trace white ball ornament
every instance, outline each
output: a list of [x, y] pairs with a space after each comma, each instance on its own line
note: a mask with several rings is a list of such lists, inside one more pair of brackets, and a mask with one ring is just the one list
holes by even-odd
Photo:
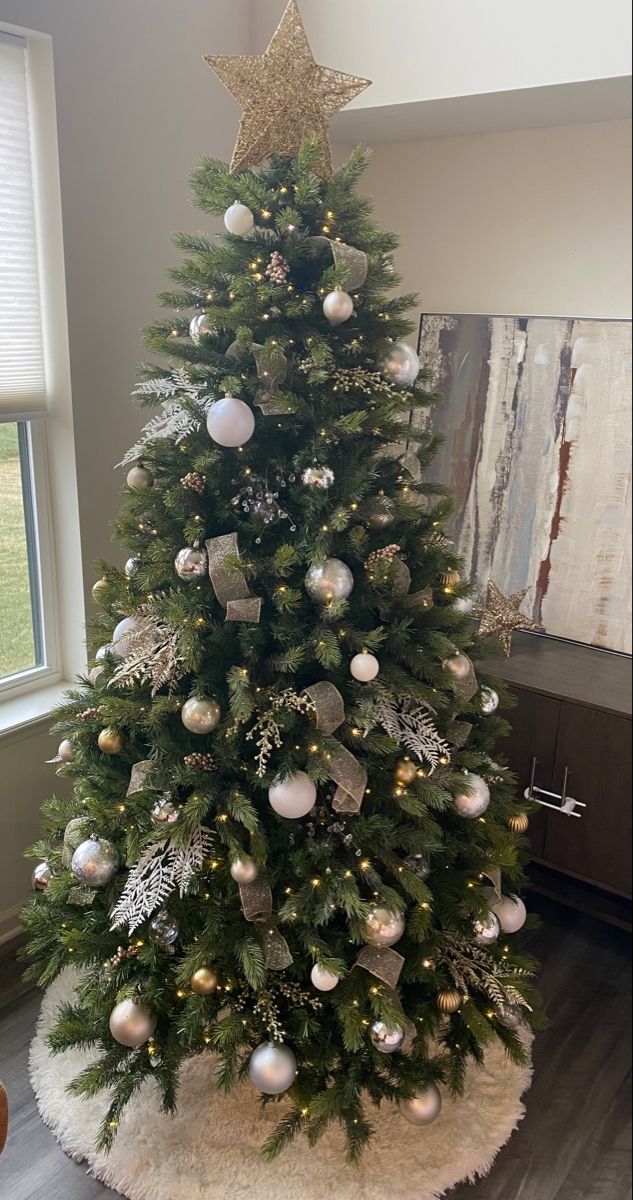
[[474, 922], [475, 941], [477, 945], [484, 947], [494, 944], [497, 941], [501, 931], [501, 927], [498, 918], [493, 912], [489, 912], [484, 918], [479, 919]]
[[180, 550], [176, 556], [174, 564], [177, 575], [183, 580], [187, 581], [204, 578], [207, 572], [207, 557], [206, 552], [195, 548], [185, 547]]
[[365, 922], [364, 939], [368, 944], [379, 947], [388, 947], [399, 941], [405, 932], [405, 920], [402, 914], [390, 909], [385, 904], [372, 904]]
[[464, 790], [456, 794], [453, 801], [455, 809], [460, 816], [467, 819], [477, 819], [485, 813], [490, 803], [490, 790], [484, 779], [474, 773], [464, 772], [464, 779], [465, 785]]
[[202, 313], [193, 318], [190, 323], [189, 330], [190, 337], [194, 344], [198, 345], [202, 336], [212, 334], [214, 330], [206, 314]]
[[460, 597], [455, 599], [452, 606], [456, 611], [463, 615], [468, 615], [472, 612], [474, 604], [472, 597]]
[[115, 628], [112, 637], [112, 646], [115, 652], [122, 657], [125, 657], [131, 649], [130, 642], [137, 630], [138, 626], [137, 618], [133, 617], [126, 617], [119, 622]]
[[347, 599], [354, 588], [354, 578], [351, 570], [343, 561], [335, 558], [329, 558], [320, 563], [316, 564], [309, 569], [305, 578], [306, 589], [313, 600], [323, 604], [327, 603], [333, 599]]
[[509, 934], [517, 933], [525, 924], [527, 917], [527, 909], [521, 898], [515, 895], [509, 896], [504, 895], [500, 898], [489, 900], [489, 907], [498, 920], [502, 931]]
[[371, 653], [364, 652], [358, 654], [353, 657], [350, 663], [350, 672], [355, 679], [361, 682], [371, 682], [378, 675], [380, 668], [379, 660]]
[[252, 409], [243, 401], [234, 397], [226, 396], [212, 404], [207, 416], [207, 429], [212, 440], [224, 448], [236, 448], [245, 444], [252, 437], [255, 427], [255, 419]]
[[181, 710], [181, 719], [184, 726], [192, 733], [200, 735], [208, 734], [219, 725], [221, 717], [221, 710], [219, 704], [214, 699], [207, 697], [193, 697], [185, 702]]
[[239, 885], [243, 885], [252, 883], [257, 879], [258, 873], [258, 869], [256, 864], [253, 859], [248, 856], [244, 856], [233, 861], [230, 868], [230, 874], [234, 881]]
[[283, 1043], [262, 1043], [252, 1054], [249, 1065], [249, 1075], [252, 1082], [262, 1093], [269, 1095], [277, 1095], [287, 1090], [294, 1082], [297, 1072], [297, 1064], [296, 1059], [291, 1049]]
[[486, 687], [482, 687], [480, 697], [481, 710], [484, 715], [493, 715], [497, 710], [499, 706], [499, 696], [492, 688]]
[[58, 748], [57, 754], [60, 759], [65, 763], [71, 762], [74, 758], [75, 750], [74, 745], [71, 739], [63, 739]]
[[288, 819], [298, 819], [307, 815], [314, 806], [317, 796], [317, 787], [305, 772], [300, 771], [285, 779], [276, 781], [269, 788], [268, 794], [270, 805], [277, 814]]
[[440, 1114], [442, 1106], [442, 1099], [440, 1091], [434, 1083], [416, 1093], [413, 1097], [400, 1102], [399, 1108], [402, 1115], [410, 1124], [422, 1127], [432, 1124]]
[[101, 888], [110, 883], [118, 871], [120, 860], [116, 849], [108, 840], [97, 838], [89, 838], [81, 843], [75, 851], [72, 858], [71, 867], [72, 873], [79, 883], [86, 887]]
[[311, 982], [316, 989], [323, 992], [328, 992], [334, 990], [340, 981], [338, 976], [316, 963], [311, 970]]
[[104, 661], [108, 653], [111, 653], [113, 648], [111, 644], [106, 644], [108, 645], [103, 645], [98, 648], [95, 654], [95, 658], [96, 662], [100, 663]]
[[329, 293], [325, 298], [323, 302], [323, 311], [326, 318], [331, 325], [339, 325], [347, 321], [354, 314], [354, 303], [352, 297], [340, 288]]
[[137, 1048], [145, 1044], [154, 1034], [157, 1024], [157, 1017], [143, 1004], [130, 999], [126, 999], [118, 1003], [112, 1011], [109, 1023], [111, 1034], [118, 1043], [129, 1048]]
[[135, 490], [143, 490], [152, 487], [154, 480], [152, 473], [146, 468], [140, 465], [138, 465], [130, 469], [126, 477], [127, 486]]
[[245, 237], [249, 235], [253, 230], [255, 222], [253, 212], [245, 205], [236, 201], [227, 209], [224, 215], [224, 224], [227, 231], [233, 235]]
[[416, 352], [408, 343], [401, 341], [396, 341], [391, 346], [381, 365], [382, 374], [390, 383], [400, 386], [411, 386], [416, 380], [420, 370], [420, 360]]

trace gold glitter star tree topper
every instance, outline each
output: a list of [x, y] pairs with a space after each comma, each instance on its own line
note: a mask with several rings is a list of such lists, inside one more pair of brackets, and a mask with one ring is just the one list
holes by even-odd
[[318, 65], [311, 52], [296, 0], [290, 0], [275, 34], [263, 55], [225, 56], [209, 55], [204, 58], [227, 89], [239, 102], [243, 111], [237, 140], [230, 167], [231, 173], [258, 165], [273, 154], [291, 155], [297, 152], [303, 140], [309, 135], [319, 134], [323, 149], [322, 158], [316, 169], [325, 177], [332, 173], [328, 133], [328, 119], [369, 86], [371, 81]]
[[512, 633], [516, 630], [539, 631], [543, 628], [520, 611], [521, 606], [529, 589], [525, 588], [506, 597], [491, 580], [488, 585], [485, 604], [473, 606], [473, 614], [480, 623], [479, 631], [482, 638], [494, 637], [498, 640], [505, 655], [509, 656], [511, 652]]

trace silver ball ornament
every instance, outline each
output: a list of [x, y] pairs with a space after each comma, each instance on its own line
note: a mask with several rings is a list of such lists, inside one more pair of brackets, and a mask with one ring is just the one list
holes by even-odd
[[482, 687], [480, 694], [480, 698], [481, 710], [484, 715], [491, 715], [495, 713], [499, 706], [499, 696], [492, 688], [486, 687]]
[[195, 548], [185, 547], [178, 552], [175, 559], [174, 564], [177, 575], [183, 580], [187, 581], [204, 578], [207, 572], [207, 557], [206, 552]]
[[354, 585], [354, 578], [351, 570], [344, 562], [335, 558], [328, 558], [321, 563], [316, 564], [309, 569], [305, 577], [306, 590], [312, 599], [323, 604], [327, 603], [333, 599], [346, 599], [352, 592]]
[[354, 314], [354, 303], [352, 297], [346, 292], [340, 289], [337, 289], [327, 294], [323, 302], [323, 311], [326, 318], [331, 325], [339, 325], [347, 321]]
[[314, 806], [317, 796], [317, 787], [305, 772], [300, 771], [285, 779], [275, 781], [269, 789], [268, 794], [270, 805], [277, 814], [288, 819], [298, 819], [307, 815]]
[[236, 236], [246, 237], [252, 232], [255, 222], [253, 212], [245, 205], [236, 201], [227, 209], [224, 215], [224, 224], [227, 231]]
[[414, 854], [406, 857], [403, 861], [403, 865], [409, 870], [417, 876], [420, 880], [425, 881], [431, 875], [431, 865], [429, 860], [422, 854]]
[[527, 919], [527, 909], [522, 899], [515, 895], [505, 896], [489, 900], [489, 904], [491, 911], [499, 921], [500, 927], [503, 932], [509, 934], [515, 933], [522, 929]]
[[144, 1004], [127, 999], [118, 1003], [111, 1012], [109, 1024], [110, 1031], [114, 1039], [120, 1044], [129, 1048], [137, 1048], [145, 1044], [154, 1034], [157, 1024], [157, 1017]]
[[185, 702], [181, 710], [181, 719], [184, 726], [191, 732], [198, 735], [207, 734], [216, 728], [221, 718], [221, 710], [219, 704], [214, 699], [206, 697], [193, 697]]
[[490, 803], [490, 790], [484, 779], [478, 775], [465, 771], [464, 776], [465, 787], [463, 791], [456, 794], [453, 801], [455, 809], [460, 816], [467, 819], [477, 819], [485, 813]]
[[327, 490], [331, 487], [335, 480], [335, 476], [333, 470], [326, 466], [311, 466], [304, 470], [301, 477], [303, 482], [306, 486], [323, 490]]
[[73, 741], [67, 738], [68, 739], [63, 739], [58, 748], [57, 755], [64, 763], [68, 763], [73, 760], [75, 753], [75, 749]]
[[255, 427], [255, 419], [252, 409], [243, 401], [234, 397], [226, 396], [213, 404], [209, 410], [207, 417], [207, 427], [210, 437], [219, 445], [225, 448], [236, 448], [245, 444], [252, 437]]
[[371, 682], [379, 674], [380, 666], [379, 660], [371, 653], [364, 652], [356, 655], [350, 660], [350, 672], [355, 680], [362, 682]]
[[493, 912], [489, 912], [486, 916], [474, 922], [475, 941], [477, 945], [485, 947], [493, 944], [497, 941], [501, 931], [501, 927], [498, 918]]
[[249, 1065], [249, 1075], [252, 1082], [262, 1093], [269, 1095], [277, 1095], [287, 1090], [294, 1082], [297, 1072], [297, 1064], [296, 1059], [291, 1049], [283, 1043], [262, 1043], [252, 1054]]
[[191, 320], [189, 328], [189, 335], [194, 344], [198, 345], [202, 336], [205, 336], [213, 333], [214, 329], [205, 313], [200, 313]]
[[108, 840], [97, 838], [88, 838], [79, 845], [72, 856], [71, 867], [72, 873], [77, 881], [84, 886], [94, 888], [101, 888], [107, 886], [114, 878], [119, 868], [120, 859], [116, 849]]
[[401, 341], [395, 341], [391, 346], [381, 365], [381, 371], [383, 375], [390, 383], [403, 387], [411, 386], [417, 378], [420, 370], [420, 360], [416, 352], [408, 343]]
[[404, 1030], [400, 1027], [391, 1027], [385, 1022], [381, 1020], [376, 1020], [370, 1027], [369, 1033], [372, 1044], [376, 1050], [383, 1054], [391, 1054], [397, 1052], [402, 1046], [404, 1039]]
[[508, 1029], [517, 1029], [523, 1024], [524, 1016], [524, 1010], [518, 1005], [504, 1004], [498, 1006], [498, 1013], [499, 1019]]
[[161, 799], [156, 802], [153, 807], [150, 815], [153, 823], [158, 826], [170, 826], [175, 824], [178, 820], [181, 814], [181, 807], [174, 803], [170, 792], [166, 792]]
[[126, 477], [127, 486], [135, 490], [143, 490], [152, 487], [154, 482], [154, 478], [151, 472], [146, 468], [140, 465], [131, 468]]
[[140, 558], [133, 556], [128, 558], [124, 566], [124, 574], [130, 579], [137, 575], [140, 567]]
[[401, 1101], [399, 1106], [401, 1114], [410, 1124], [422, 1127], [430, 1125], [439, 1117], [442, 1107], [442, 1095], [435, 1084], [431, 1084], [408, 1099]]
[[230, 868], [230, 874], [234, 881], [239, 885], [243, 885], [252, 883], [257, 879], [258, 873], [258, 869], [256, 864], [253, 859], [247, 856], [244, 856], [233, 861]]
[[53, 874], [52, 870], [48, 862], [44, 861], [37, 864], [32, 871], [31, 880], [31, 885], [34, 892], [44, 892], [47, 888]]
[[388, 947], [393, 945], [401, 939], [405, 930], [405, 920], [403, 915], [390, 909], [386, 905], [377, 903], [371, 905], [365, 924], [363, 937], [368, 944], [379, 947]]
[[323, 992], [328, 992], [334, 990], [340, 981], [338, 976], [316, 963], [311, 970], [311, 982], [316, 989]]
[[469, 658], [465, 655], [461, 653], [456, 653], [444, 660], [443, 665], [444, 669], [450, 673], [455, 680], [462, 681], [470, 676], [472, 669], [472, 664]]
[[173, 916], [165, 909], [161, 909], [151, 920], [149, 926], [149, 934], [150, 940], [156, 944], [171, 947], [179, 937], [179, 927], [177, 922]]

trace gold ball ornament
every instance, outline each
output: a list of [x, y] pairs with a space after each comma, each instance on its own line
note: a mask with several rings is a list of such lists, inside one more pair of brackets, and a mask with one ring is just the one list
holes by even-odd
[[125, 743], [123, 735], [120, 732], [110, 728], [105, 728], [100, 733], [98, 737], [98, 746], [101, 751], [108, 755], [116, 755], [122, 752]]
[[107, 578], [104, 576], [96, 581], [93, 585], [91, 591], [92, 597], [95, 603], [101, 603], [105, 593], [109, 585]]
[[413, 782], [417, 775], [418, 768], [414, 762], [405, 758], [397, 761], [395, 768], [395, 778], [398, 783], [407, 785]]
[[219, 973], [212, 967], [201, 967], [192, 974], [190, 981], [191, 990], [198, 995], [210, 995], [217, 989], [219, 982]]
[[511, 815], [507, 820], [507, 824], [511, 831], [518, 834], [523, 834], [528, 830], [529, 824], [529, 817], [523, 812], [518, 812]]
[[457, 1013], [462, 1004], [463, 998], [461, 993], [453, 989], [441, 991], [436, 998], [436, 1004], [439, 1011], [445, 1014], [450, 1015]]
[[450, 591], [461, 582], [461, 576], [459, 571], [453, 568], [448, 568], [441, 574], [441, 581], [444, 588]]

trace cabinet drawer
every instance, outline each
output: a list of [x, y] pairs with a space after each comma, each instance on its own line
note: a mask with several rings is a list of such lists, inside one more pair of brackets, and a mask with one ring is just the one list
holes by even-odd
[[[556, 746], [561, 706], [559, 701], [531, 691], [516, 689], [517, 706], [506, 715], [511, 725], [511, 733], [503, 748], [519, 782], [518, 799], [530, 783], [533, 759], [537, 760], [535, 784], [551, 791], [556, 757]], [[533, 855], [538, 858], [544, 858], [548, 818], [544, 810], [530, 816], [530, 828], [529, 837]]]

